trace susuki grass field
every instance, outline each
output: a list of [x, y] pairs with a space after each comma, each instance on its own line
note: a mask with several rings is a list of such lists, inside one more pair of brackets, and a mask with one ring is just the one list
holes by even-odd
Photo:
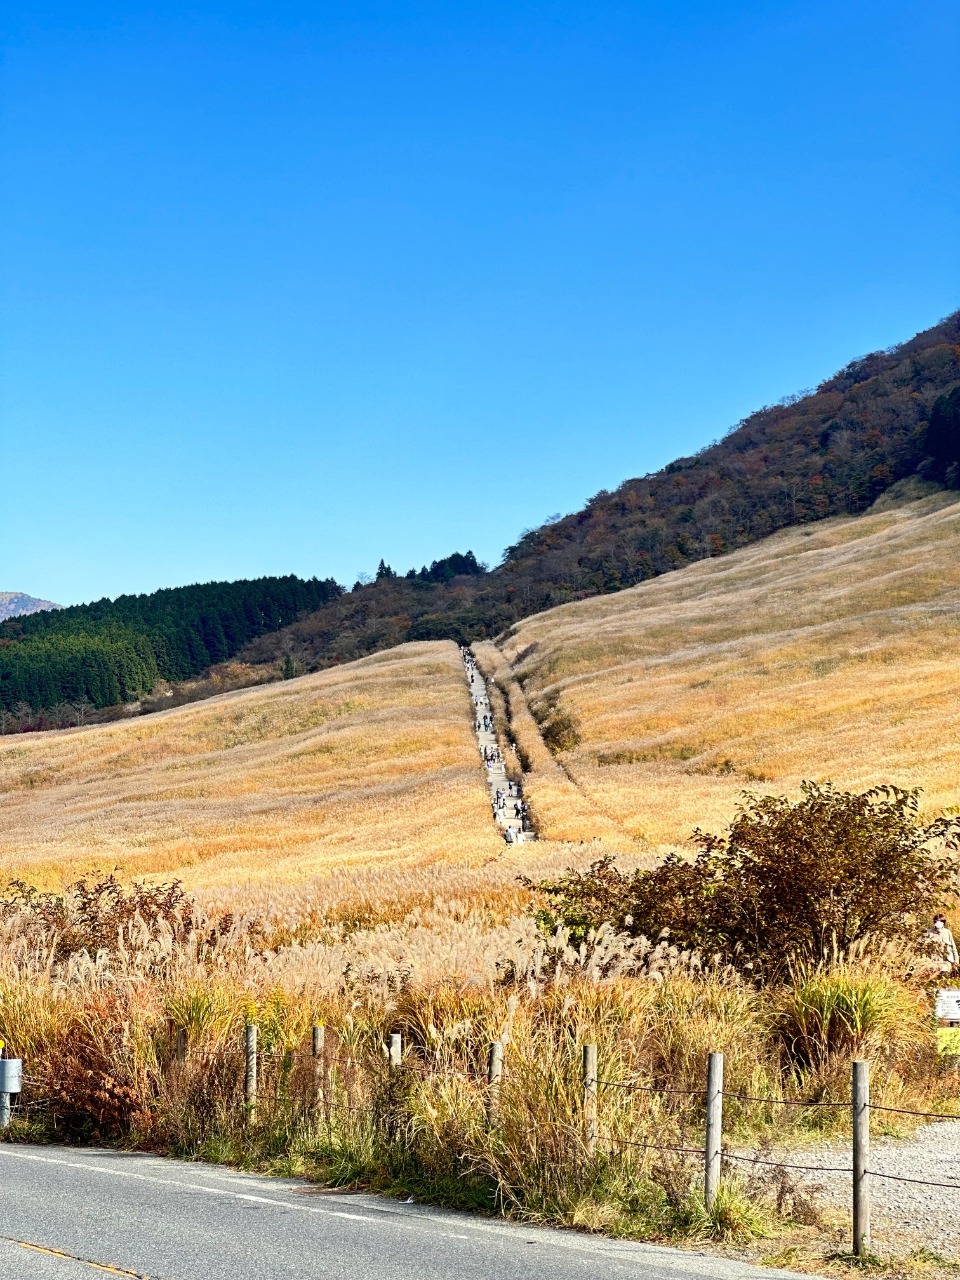
[[148, 717], [85, 729], [0, 738], [0, 878], [18, 876], [35, 883], [53, 883], [92, 868], [118, 868], [125, 874], [175, 873], [192, 886], [302, 880], [337, 865], [450, 861], [468, 865], [495, 856], [504, 849], [493, 829], [476, 750], [471, 707], [457, 650], [451, 642], [410, 645], [325, 673], [233, 693]]
[[684, 840], [695, 825], [717, 830], [728, 821], [743, 788], [793, 794], [804, 777], [858, 788], [886, 782], [923, 787], [928, 812], [960, 804], [960, 503], [940, 493], [903, 506], [789, 530], [734, 554], [700, 563], [615, 595], [564, 606], [519, 623], [500, 647], [536, 716], [561, 713], [572, 721], [580, 741], [558, 758], [593, 803], [630, 835], [657, 849]]
[[[138, 1145], [616, 1234], [751, 1241], [772, 1233], [821, 1264], [840, 1238], [800, 1185], [766, 1159], [728, 1172], [712, 1212], [702, 1202], [702, 1092], [707, 1052], [726, 1053], [730, 1145], [846, 1138], [850, 1057], [871, 1057], [875, 1101], [890, 1107], [957, 1114], [957, 1076], [938, 1061], [929, 979], [911, 948], [879, 947], [790, 973], [764, 988], [722, 963], [604, 926], [584, 940], [537, 926], [535, 884], [612, 850], [636, 862], [685, 839], [695, 825], [721, 831], [744, 787], [790, 793], [807, 777], [856, 788], [881, 782], [923, 786], [929, 811], [960, 801], [960, 505], [943, 496], [797, 530], [619, 594], [563, 607], [520, 624], [497, 644], [477, 645], [511, 772], [520, 772], [542, 840], [510, 848], [494, 832], [461, 659], [453, 642], [411, 644], [325, 672], [90, 729], [0, 738], [0, 876], [64, 890], [58, 899], [8, 889], [0, 911], [0, 1037], [30, 1064], [12, 1135]], [[584, 1148], [580, 1053], [596, 1042], [603, 1074], [597, 1153]], [[255, 1117], [244, 1107], [244, 1024], [259, 1026], [261, 1097]], [[72, 885], [81, 873], [119, 868], [120, 879], [184, 880], [188, 899], [163, 886]], [[503, 1044], [503, 1081], [494, 1125], [485, 1073], [492, 1039]], [[406, 1049], [401, 1071], [387, 1070], [383, 1040], [399, 1030]], [[755, 1098], [833, 1102], [832, 1108], [781, 1107]], [[313, 1059], [311, 1026], [323, 1024], [324, 1051]]]
[[[683, 842], [695, 826], [719, 829], [729, 820], [743, 788], [794, 793], [803, 777], [858, 788], [884, 782], [924, 788], [926, 809], [938, 812], [960, 801], [960, 504], [941, 493], [898, 507], [790, 530], [731, 555], [700, 563], [624, 592], [558, 608], [520, 623], [500, 643], [476, 646], [484, 668], [503, 688], [502, 705], [527, 770], [525, 788], [543, 838], [641, 854]], [[95, 867], [182, 877], [192, 887], [299, 884], [343, 866], [475, 865], [505, 853], [490, 821], [461, 664], [452, 642], [409, 645], [316, 675], [232, 693], [149, 717], [78, 730], [0, 738], [0, 873], [48, 885]], [[551, 755], [536, 728], [558, 716], [573, 727], [575, 737]]]

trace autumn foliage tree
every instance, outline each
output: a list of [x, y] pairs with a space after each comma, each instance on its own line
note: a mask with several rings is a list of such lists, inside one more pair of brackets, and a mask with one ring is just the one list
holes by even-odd
[[666, 929], [675, 942], [769, 977], [794, 962], [817, 962], [865, 940], [914, 939], [922, 929], [921, 922], [953, 892], [956, 874], [954, 853], [960, 846], [960, 820], [948, 816], [924, 823], [919, 812], [919, 791], [887, 786], [856, 793], [807, 782], [797, 802], [778, 796], [746, 795], [726, 835], [694, 832], [698, 853], [692, 862], [671, 854], [652, 870], [620, 871], [609, 856], [582, 872], [570, 872], [559, 881], [535, 885], [549, 903], [540, 917], [547, 928], [564, 923], [579, 937], [607, 922], [632, 934], [656, 938]]

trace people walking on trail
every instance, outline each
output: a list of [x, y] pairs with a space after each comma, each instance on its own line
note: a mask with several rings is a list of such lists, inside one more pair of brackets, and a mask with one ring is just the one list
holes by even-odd
[[475, 711], [474, 722], [478, 740], [478, 750], [488, 776], [488, 790], [493, 820], [497, 829], [508, 844], [519, 844], [535, 835], [525, 833], [526, 804], [521, 800], [522, 792], [520, 782], [507, 778], [503, 755], [497, 740], [497, 731], [485, 682], [477, 667], [469, 650], [462, 646], [461, 651], [469, 690]]

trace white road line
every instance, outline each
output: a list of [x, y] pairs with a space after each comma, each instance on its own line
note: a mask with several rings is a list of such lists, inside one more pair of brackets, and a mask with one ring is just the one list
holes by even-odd
[[8, 1157], [55, 1165], [107, 1176], [118, 1177], [230, 1198], [242, 1201], [325, 1216], [354, 1219], [373, 1223], [373, 1218], [318, 1206], [309, 1205], [194, 1183], [124, 1170], [105, 1168], [97, 1164], [41, 1156], [19, 1151], [0, 1149], [0, 1155]]
[[[0, 1156], [75, 1169], [90, 1173], [123, 1178], [234, 1199], [243, 1202], [372, 1224], [385, 1218], [396, 1228], [455, 1239], [468, 1239], [472, 1236], [449, 1232], [450, 1219], [431, 1213], [424, 1205], [411, 1214], [398, 1206], [370, 1204], [364, 1206], [372, 1215], [381, 1214], [381, 1218], [222, 1188], [127, 1170], [106, 1168], [94, 1163], [35, 1154], [0, 1144]], [[655, 1262], [676, 1272], [693, 1272], [697, 1278], [712, 1276], [720, 1280], [737, 1280], [745, 1274], [743, 1264], [692, 1251], [688, 1252], [645, 1243], [617, 1241], [549, 1228], [536, 1242], [571, 1251], [604, 1256], [608, 1264], [635, 1265]], [[464, 1232], [492, 1234], [515, 1241], [522, 1225], [481, 1219], [473, 1221], [463, 1218], [456, 1223]], [[799, 1278], [779, 1270], [747, 1267], [747, 1272], [758, 1280], [761, 1276]], [[522, 1228], [540, 1234], [540, 1229], [524, 1223]], [[211, 1169], [212, 1176], [229, 1177]], [[397, 1221], [400, 1216], [406, 1216], [410, 1221]]]

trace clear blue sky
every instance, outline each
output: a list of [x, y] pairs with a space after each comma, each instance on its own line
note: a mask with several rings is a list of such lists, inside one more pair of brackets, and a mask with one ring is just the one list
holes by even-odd
[[329, 3], [57, 4], [4, 9], [0, 221], [2, 484], [0, 586], [67, 603], [194, 581], [296, 571], [352, 581], [384, 556], [399, 570], [468, 547], [490, 562], [526, 527], [710, 441], [752, 409], [814, 383], [857, 355], [910, 336], [960, 305], [959, 11], [954, 0], [784, 0], [543, 3]]

